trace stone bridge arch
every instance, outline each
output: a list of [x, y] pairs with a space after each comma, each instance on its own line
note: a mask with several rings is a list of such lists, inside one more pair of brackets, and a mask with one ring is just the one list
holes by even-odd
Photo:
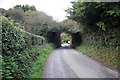
[[56, 30], [52, 31], [52, 30], [48, 32], [47, 35], [47, 40], [49, 43], [53, 43], [56, 47], [57, 48], [61, 47], [61, 36], [60, 38], [61, 33], [66, 33], [71, 35], [72, 39], [71, 43], [71, 47], [74, 48], [78, 46], [82, 43], [82, 33], [79, 31], [74, 32], [61, 30]]

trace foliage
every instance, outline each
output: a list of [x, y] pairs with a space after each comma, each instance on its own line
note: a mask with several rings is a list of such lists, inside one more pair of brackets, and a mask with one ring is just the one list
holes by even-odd
[[78, 31], [79, 29], [79, 25], [77, 24], [78, 23], [69, 19], [67, 19], [63, 20], [62, 22], [60, 22], [62, 30], [63, 28], [64, 30], [63, 31], [72, 33], [73, 32], [74, 33]]
[[85, 2], [81, 3], [80, 1], [76, 1], [78, 2], [73, 2], [73, 6], [67, 10], [65, 11], [69, 13], [68, 18], [73, 20], [79, 23], [80, 24], [80, 28], [83, 34], [84, 34], [83, 38], [83, 42], [87, 44], [94, 45], [98, 44], [102, 44], [102, 46], [111, 46], [116, 48], [119, 47], [120, 43], [120, 29], [118, 21], [118, 17], [120, 17], [120, 12], [119, 3], [116, 2], [112, 3], [107, 3], [101, 2], [103, 3], [97, 2], [89, 2], [83, 3]]
[[120, 32], [119, 21], [118, 17], [120, 17], [120, 7], [118, 2], [108, 2], [110, 3], [102, 2], [85, 2], [81, 3], [80, 0], [79, 0], [75, 2], [72, 2], [72, 8], [70, 8], [67, 10], [66, 11], [68, 14], [68, 18], [72, 20], [78, 22], [76, 23], [80, 24], [80, 28], [83, 34], [82, 40], [83, 44], [78, 49], [85, 54], [92, 57], [93, 58], [109, 65], [115, 68], [118, 68], [119, 64], [120, 66], [120, 61], [118, 57], [120, 45]]
[[62, 39], [61, 43], [68, 43], [68, 41], [71, 41], [71, 36], [69, 34], [63, 33], [61, 35], [61, 41]]
[[[0, 20], [2, 20], [2, 50], [3, 62], [2, 67], [3, 65], [2, 70], [2, 77], [3, 79], [10, 78], [22, 78], [26, 77], [26, 76], [29, 72], [30, 66], [31, 68], [31, 62], [32, 64], [34, 60], [35, 61], [40, 53], [38, 52], [38, 48], [34, 46], [33, 48], [33, 44], [34, 45], [40, 45], [44, 43], [45, 42], [41, 39], [44, 39], [43, 38], [28, 34], [26, 32], [22, 31], [18, 28], [14, 24], [13, 20], [7, 18], [3, 16], [2, 17], [1, 15]], [[38, 38], [41, 42], [41, 40], [44, 42], [39, 43], [41, 44], [36, 43], [39, 41], [37, 40]]]
[[[93, 32], [95, 29], [99, 29], [98, 28], [96, 25], [96, 23], [101, 22], [101, 21], [106, 25], [108, 26], [105, 28], [113, 26], [115, 27], [119, 27], [117, 26], [118, 22], [118, 18], [120, 15], [119, 16], [120, 12], [119, 3], [115, 2], [117, 3], [101, 3], [97, 2], [89, 3], [91, 2], [82, 3], [78, 1], [79, 2], [74, 2], [72, 8], [70, 8], [67, 10], [66, 10], [69, 14], [68, 18], [69, 18], [76, 21], [88, 29], [92, 29]], [[100, 26], [99, 28], [101, 28]]]
[[31, 68], [30, 74], [29, 74], [28, 78], [43, 78], [43, 74], [44, 66], [48, 56], [52, 51], [54, 47], [52, 47], [54, 46], [50, 44], [47, 44], [43, 45], [39, 47], [38, 47], [40, 54], [38, 58], [34, 63]]
[[2, 56], [0, 54], [0, 79], [2, 79], [2, 62], [3, 64], [2, 60]]
[[53, 29], [55, 30], [58, 26], [59, 24], [55, 21], [53, 20], [51, 16], [49, 16], [43, 12], [37, 11], [33, 12], [31, 11], [27, 11], [28, 12], [25, 12], [26, 17], [27, 15], [26, 19], [27, 18], [25, 22], [25, 27], [26, 25], [25, 30], [32, 33], [33, 33], [37, 35], [44, 36], [46, 38], [47, 37], [47, 33]]
[[[35, 7], [34, 6], [22, 5], [24, 6], [18, 5], [15, 6], [15, 7], [8, 10], [6, 10], [2, 9], [3, 13], [4, 12], [3, 16], [0, 17], [1, 23], [2, 21], [1, 27], [2, 25], [2, 45], [3, 49], [2, 50], [3, 54], [2, 69], [2, 77], [3, 79], [10, 78], [26, 78], [30, 74], [30, 70], [32, 66], [32, 65], [40, 55], [41, 54], [41, 57], [45, 55], [47, 55], [47, 51], [46, 54], [43, 54], [42, 53], [43, 51], [44, 53], [46, 52], [42, 50], [41, 52], [39, 48], [40, 47], [36, 47], [45, 43], [46, 43], [46, 39], [43, 37], [46, 37], [48, 29], [49, 31], [51, 27], [52, 28], [53, 28], [57, 26], [59, 24], [51, 18], [53, 17], [47, 15], [43, 12], [36, 11]], [[43, 64], [39, 64], [43, 66], [44, 61], [43, 62], [41, 61], [42, 63]], [[43, 58], [43, 60], [47, 59], [45, 58]], [[7, 17], [4, 17], [5, 16]]]
[[23, 10], [21, 9], [11, 9], [7, 10], [5, 14], [6, 14], [6, 16], [11, 18], [12, 19], [16, 21], [14, 22], [24, 23], [25, 19], [25, 15]]
[[15, 20], [13, 21], [20, 23], [21, 26], [18, 27], [22, 28], [28, 32], [38, 35], [46, 37], [48, 30], [50, 30], [55, 28], [57, 29], [58, 27], [57, 26], [59, 25], [57, 21], [56, 23], [56, 21], [52, 19], [52, 17], [43, 12], [39, 11], [36, 10], [35, 6], [23, 5], [18, 5], [14, 6], [15, 7], [8, 9], [10, 10], [6, 10], [2, 9], [2, 12], [3, 10], [5, 16], [10, 18], [13, 19]]
[[26, 27], [25, 28], [26, 31], [42, 36], [44, 36], [45, 37], [48, 31], [49, 27], [53, 26], [54, 25], [53, 22], [52, 18], [44, 13], [42, 12], [37, 11], [33, 12], [32, 11], [29, 11], [25, 12], [26, 17], [25, 24]]
[[2, 24], [0, 22], [0, 56], [2, 52]]
[[84, 44], [83, 44], [77, 48], [78, 50], [92, 58], [93, 58], [105, 64], [111, 68], [116, 69], [118, 69], [120, 65], [120, 60], [118, 55], [120, 53], [118, 52], [119, 48], [115, 49], [112, 47], [104, 47], [100, 45], [92, 46]]
[[28, 11], [36, 11], [36, 9], [34, 5], [30, 6], [28, 5], [17, 5], [12, 8], [17, 9], [21, 9], [25, 12]]
[[14, 20], [14, 22], [20, 23], [19, 24], [19, 26], [16, 24], [14, 24], [21, 28], [28, 32], [38, 35], [43, 36], [46, 38], [47, 36], [48, 31], [53, 30], [59, 29], [58, 25], [59, 26], [60, 26], [58, 22], [54, 20], [53, 19], [52, 17], [43, 12], [39, 11], [36, 10], [35, 6], [23, 5], [18, 5], [14, 6], [14, 7], [7, 10], [1, 8], [2, 12], [1, 14], [5, 16]]

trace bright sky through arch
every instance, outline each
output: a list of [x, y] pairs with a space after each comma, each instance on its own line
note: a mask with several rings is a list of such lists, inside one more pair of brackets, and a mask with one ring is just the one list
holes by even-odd
[[61, 21], [65, 19], [66, 13], [67, 12], [63, 11], [69, 7], [71, 7], [72, 4], [70, 2], [74, 0], [0, 0], [0, 8], [8, 9], [11, 8], [16, 5], [19, 4], [24, 5], [22, 4], [34, 5], [35, 6], [37, 10], [42, 11], [53, 17], [53, 19], [58, 20], [56, 21]]

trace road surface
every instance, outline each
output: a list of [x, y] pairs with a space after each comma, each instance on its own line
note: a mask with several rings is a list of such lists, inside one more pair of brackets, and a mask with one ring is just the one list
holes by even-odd
[[118, 72], [112, 70], [106, 67], [99, 62], [96, 61], [81, 53], [75, 50], [71, 49], [69, 49], [65, 48], [67, 49], [62, 48], [64, 49], [60, 48], [62, 49], [57, 49], [52, 52], [49, 56], [46, 63], [44, 71], [44, 78], [118, 78]]

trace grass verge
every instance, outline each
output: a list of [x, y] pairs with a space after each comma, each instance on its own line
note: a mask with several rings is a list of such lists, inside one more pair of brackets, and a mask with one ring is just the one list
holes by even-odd
[[30, 73], [29, 78], [42, 78], [43, 76], [43, 72], [45, 63], [49, 54], [53, 51], [54, 48], [53, 45], [49, 44], [45, 44], [47, 45], [43, 45], [39, 47], [39, 50], [40, 54], [38, 58], [34, 63], [32, 66]]
[[118, 69], [120, 65], [120, 58], [118, 56], [119, 52], [117, 47], [117, 49], [110, 47], [109, 48], [101, 46], [96, 46], [98, 45], [94, 46], [91, 46], [83, 44], [81, 46], [77, 47], [77, 51], [78, 50], [88, 56], [95, 59], [96, 60], [97, 60], [105, 64], [110, 68], [114, 69]]
[[0, 54], [0, 80], [2, 79], [2, 56]]

